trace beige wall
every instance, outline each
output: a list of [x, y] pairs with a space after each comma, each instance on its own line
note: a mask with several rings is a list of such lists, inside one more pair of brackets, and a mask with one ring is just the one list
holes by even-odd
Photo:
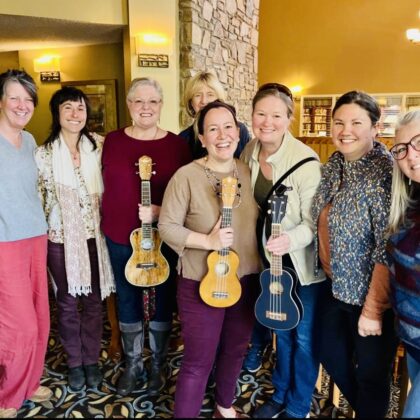
[[[178, 26], [178, 2], [174, 0], [129, 0], [129, 20], [130, 34], [131, 78], [142, 77], [150, 77], [156, 79], [162, 86], [164, 97], [164, 103], [161, 116], [160, 126], [164, 129], [179, 133], [179, 123], [178, 119], [179, 111], [179, 81]], [[150, 31], [153, 32], [161, 32], [172, 38], [172, 51], [169, 57], [169, 68], [152, 68], [138, 67], [135, 51], [135, 43], [134, 36], [138, 33]]]
[[39, 74], [33, 72], [33, 59], [47, 53], [59, 55], [61, 58], [60, 62], [61, 68], [61, 81], [78, 81], [112, 79], [117, 79], [117, 91], [119, 98], [119, 126], [124, 125], [126, 120], [126, 114], [124, 98], [123, 59], [123, 50], [121, 42], [116, 44], [100, 45], [70, 48], [63, 48], [53, 49], [46, 51], [41, 50], [19, 51], [19, 65], [24, 68], [32, 75], [37, 83], [39, 90], [39, 104], [32, 119], [27, 128], [34, 136], [39, 144], [42, 142], [48, 134], [51, 122], [50, 112], [48, 106], [51, 96], [55, 91], [61, 87], [60, 83], [40, 83]]
[[420, 5], [419, 0], [406, 0], [398, 2], [394, 0], [354, 0], [348, 1], [326, 0], [319, 1], [307, 0], [262, 0], [261, 4], [260, 19], [259, 68], [259, 83], [275, 80], [290, 85], [301, 84], [304, 88], [303, 94], [317, 94], [340, 93], [356, 88], [378, 93], [387, 92], [420, 91], [419, 65], [420, 61], [420, 46], [416, 46], [408, 42], [405, 37], [405, 30], [410, 27], [420, 27], [420, 20], [418, 16]]
[[1, 73], [10, 69], [18, 68], [19, 66], [19, 58], [18, 53], [17, 51], [13, 51], [11, 52], [1, 52], [0, 55], [0, 73]]
[[50, 0], [17, 0], [9, 1], [3, 0], [1, 6], [1, 13], [15, 15], [32, 16], [73, 20], [92, 23], [115, 24], [127, 24], [127, 17], [124, 9], [126, 0], [74, 0], [68, 1], [58, 0], [54, 1]]
[[419, 11], [420, 5], [419, 0], [353, 0], [349, 1], [329, 0], [262, 0], [260, 6], [259, 72], [259, 84], [274, 80], [290, 86], [299, 85], [303, 87], [302, 94], [338, 94], [354, 89], [360, 89], [372, 93], [405, 92], [420, 92], [420, 45], [413, 45], [405, 39], [405, 30], [411, 27], [420, 27]]

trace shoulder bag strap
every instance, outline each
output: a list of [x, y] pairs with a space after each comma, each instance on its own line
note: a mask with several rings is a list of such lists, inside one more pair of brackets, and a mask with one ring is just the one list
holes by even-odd
[[262, 210], [265, 214], [268, 201], [268, 200], [272, 194], [288, 176], [304, 164], [311, 161], [316, 161], [318, 160], [314, 157], [308, 157], [298, 162], [282, 175], [272, 187], [268, 193], [261, 207]]

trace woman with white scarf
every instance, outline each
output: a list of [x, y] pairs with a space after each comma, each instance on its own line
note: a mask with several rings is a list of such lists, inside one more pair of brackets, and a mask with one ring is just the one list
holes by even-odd
[[[54, 93], [50, 101], [50, 108], [52, 115], [52, 126], [50, 134], [43, 145], [36, 150], [36, 159], [39, 171], [39, 188], [48, 225], [48, 268], [52, 277], [57, 300], [59, 337], [67, 354], [68, 372], [68, 384], [73, 391], [80, 391], [85, 384], [90, 387], [97, 387], [103, 379], [98, 363], [101, 346], [102, 330], [102, 300], [115, 290], [113, 275], [104, 238], [100, 230], [100, 202], [103, 190], [100, 165], [102, 144], [96, 142], [86, 125], [90, 111], [88, 99], [82, 91], [73, 87], [64, 87]], [[82, 311], [77, 311], [80, 302]]]

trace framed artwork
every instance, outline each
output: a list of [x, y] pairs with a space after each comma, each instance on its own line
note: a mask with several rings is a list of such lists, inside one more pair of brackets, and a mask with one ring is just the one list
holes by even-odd
[[87, 96], [89, 100], [91, 108], [91, 114], [88, 123], [89, 130], [104, 136], [109, 132], [118, 129], [117, 99], [116, 84], [116, 80], [112, 79], [107, 80], [72, 81], [70, 81], [61, 83], [62, 86], [73, 86], [83, 91]]

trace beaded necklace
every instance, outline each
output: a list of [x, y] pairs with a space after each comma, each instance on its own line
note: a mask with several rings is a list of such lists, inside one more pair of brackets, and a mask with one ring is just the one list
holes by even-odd
[[[207, 179], [213, 190], [219, 198], [221, 195], [221, 181], [211, 169], [207, 165], [208, 157], [204, 157], [204, 169]], [[232, 173], [233, 171], [233, 176], [237, 181], [237, 191], [236, 195], [238, 198], [236, 205], [232, 207], [235, 208], [239, 207], [242, 201], [241, 198], [241, 185], [239, 181], [238, 171], [237, 168], [236, 161], [234, 158], [233, 162], [233, 166]]]

